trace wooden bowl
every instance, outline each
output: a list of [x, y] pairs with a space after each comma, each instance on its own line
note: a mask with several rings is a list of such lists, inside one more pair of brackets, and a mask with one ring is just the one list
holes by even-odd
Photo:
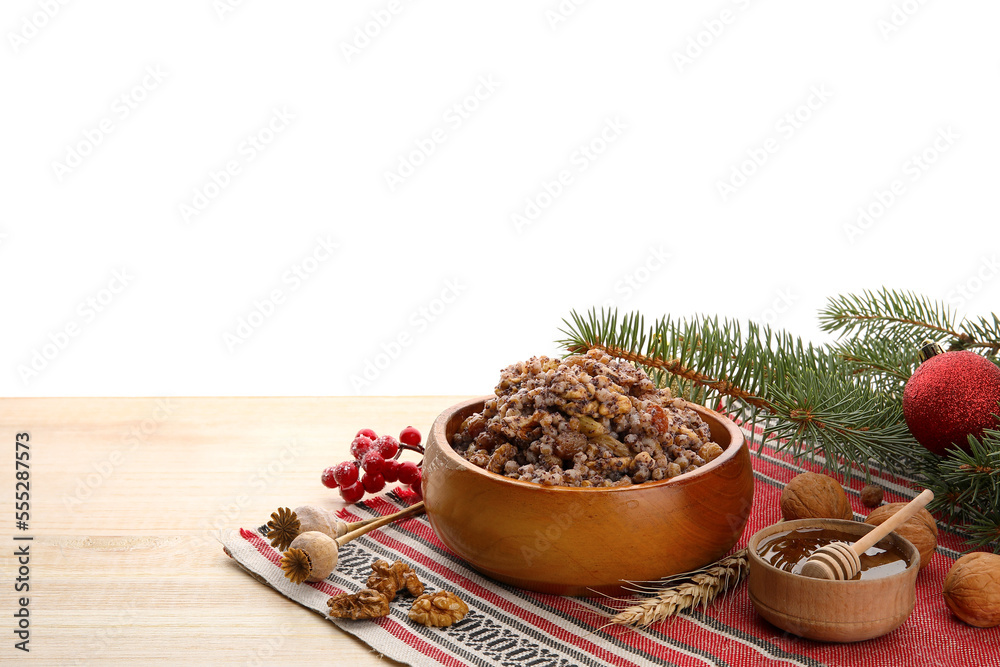
[[826, 642], [854, 642], [878, 637], [895, 629], [911, 615], [915, 601], [915, 583], [920, 561], [919, 553], [914, 545], [894, 532], [878, 544], [888, 541], [899, 547], [910, 562], [904, 571], [878, 579], [842, 581], [809, 578], [781, 570], [764, 561], [757, 553], [760, 542], [774, 533], [806, 527], [834, 528], [860, 537], [876, 527], [867, 524], [839, 519], [801, 519], [777, 523], [755, 533], [748, 542], [749, 561], [748, 590], [750, 599], [761, 616], [775, 626], [801, 637]]
[[723, 557], [741, 536], [752, 505], [753, 479], [748, 449], [740, 430], [729, 420], [701, 406], [690, 405], [709, 425], [713, 440], [725, 449], [722, 455], [695, 471], [667, 480], [613, 488], [548, 487], [495, 474], [472, 464], [451, 449], [451, 437], [470, 414], [483, 410], [484, 397], [454, 405], [438, 417], [429, 433], [424, 462], [423, 494], [430, 523], [441, 541], [478, 571], [491, 578], [533, 591], [579, 596], [620, 592], [623, 580], [651, 580], [701, 567]]

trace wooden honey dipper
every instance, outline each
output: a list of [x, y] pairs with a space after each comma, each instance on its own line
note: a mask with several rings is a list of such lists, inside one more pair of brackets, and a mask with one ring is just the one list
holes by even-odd
[[860, 556], [889, 533], [909, 519], [934, 498], [933, 491], [926, 489], [884, 522], [853, 543], [835, 542], [825, 546], [814, 552], [802, 567], [801, 574], [808, 577], [833, 580], [851, 580], [861, 569]]
[[355, 526], [354, 529], [336, 538], [337, 546], [343, 546], [350, 541], [367, 533], [373, 530], [403, 518], [423, 513], [425, 509], [424, 501], [420, 501], [414, 505], [392, 514], [364, 521], [347, 524], [348, 527]]

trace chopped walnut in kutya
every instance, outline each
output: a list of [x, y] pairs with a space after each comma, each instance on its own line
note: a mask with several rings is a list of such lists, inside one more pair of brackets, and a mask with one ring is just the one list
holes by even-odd
[[387, 561], [377, 560], [372, 565], [373, 574], [367, 578], [367, 587], [378, 591], [384, 595], [389, 602], [393, 601], [397, 593], [404, 589], [411, 595], [415, 597], [421, 595], [424, 591], [424, 587], [411, 567], [402, 561], [396, 561], [390, 565]]
[[460, 620], [469, 612], [468, 606], [456, 594], [446, 591], [441, 591], [431, 594], [423, 594], [415, 600], [408, 615], [411, 620], [429, 627], [447, 627]]
[[379, 591], [367, 588], [353, 594], [344, 593], [330, 598], [327, 602], [330, 609], [328, 613], [329, 617], [348, 618], [353, 620], [370, 619], [388, 615], [389, 611], [389, 600]]
[[669, 478], [694, 470], [721, 455], [724, 449], [712, 441], [708, 425], [682, 400], [673, 398], [668, 389], [659, 389], [640, 368], [595, 349], [584, 355], [573, 355], [561, 360], [543, 356], [516, 363], [503, 370], [493, 398], [487, 401], [482, 411], [467, 418], [453, 437], [453, 448], [476, 466], [520, 480], [555, 486], [592, 487], [620, 486]]

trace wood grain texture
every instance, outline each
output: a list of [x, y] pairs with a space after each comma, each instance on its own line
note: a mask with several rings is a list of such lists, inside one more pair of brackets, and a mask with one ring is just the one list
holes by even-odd
[[[308, 398], [116, 398], [0, 399], [0, 497], [6, 510], [0, 530], [0, 606], [7, 621], [0, 622], [0, 663], [62, 665], [132, 662], [138, 664], [300, 664], [395, 665], [326, 620], [257, 583], [224, 554], [215, 537], [217, 530], [263, 524], [275, 508], [309, 503], [339, 509], [339, 495], [319, 484], [321, 469], [349, 457], [348, 446], [359, 427], [395, 434], [410, 423], [425, 433], [436, 416], [460, 397]], [[13, 550], [14, 434], [26, 431], [31, 434], [31, 529], [18, 535], [32, 535], [30, 568], [31, 653], [12, 649], [15, 563]]]
[[424, 493], [428, 516], [440, 539], [475, 568], [490, 577], [532, 590], [565, 595], [613, 594], [622, 591], [622, 580], [646, 581], [703, 567], [725, 555], [740, 537], [751, 510], [753, 493], [753, 477], [749, 453], [742, 434], [730, 420], [699, 406], [692, 406], [711, 427], [713, 440], [725, 448], [722, 455], [695, 471], [667, 480], [607, 489], [547, 487], [494, 474], [467, 462], [452, 449], [448, 440], [466, 417], [482, 408], [483, 398], [463, 402], [437, 419], [428, 438]]

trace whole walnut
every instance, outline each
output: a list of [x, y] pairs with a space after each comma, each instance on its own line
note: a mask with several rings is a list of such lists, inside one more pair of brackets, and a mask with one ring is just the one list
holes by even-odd
[[806, 472], [798, 475], [785, 486], [780, 498], [780, 505], [783, 518], [787, 520], [810, 518], [829, 518], [853, 520], [853, 514], [847, 496], [842, 487], [837, 481], [828, 476], [816, 473]]
[[[914, 544], [920, 554], [920, 569], [926, 568], [934, 554], [937, 544], [938, 529], [935, 520], [927, 510], [922, 508], [912, 517], [893, 531]], [[881, 524], [907, 504], [899, 502], [883, 505], [873, 510], [865, 520], [866, 524], [877, 526]]]
[[946, 603], [956, 616], [970, 625], [985, 628], [1000, 625], [1000, 555], [982, 552], [978, 552], [965, 555], [958, 559], [947, 575], [944, 584], [943, 593]]

